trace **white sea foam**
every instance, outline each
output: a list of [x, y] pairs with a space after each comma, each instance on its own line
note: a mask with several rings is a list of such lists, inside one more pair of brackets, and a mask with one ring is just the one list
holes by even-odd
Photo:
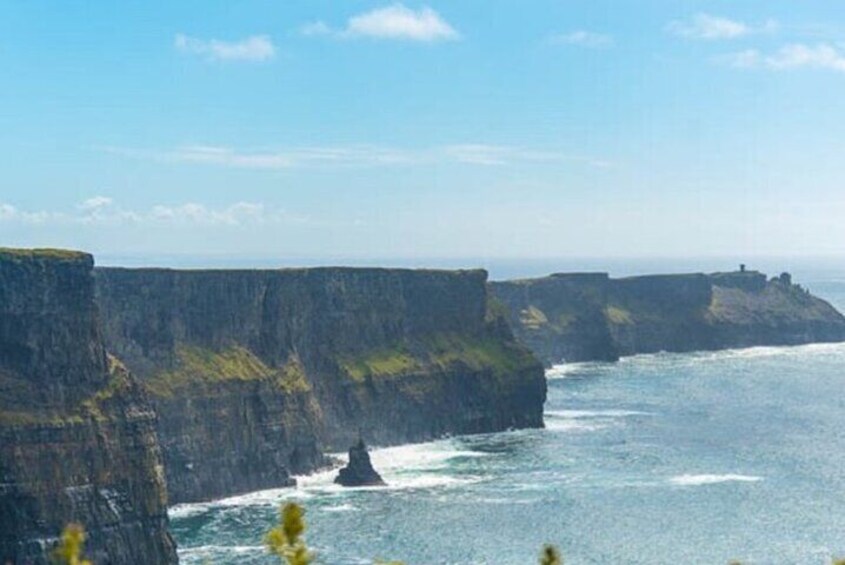
[[168, 514], [171, 519], [183, 519], [202, 514], [215, 509], [243, 507], [274, 507], [285, 500], [295, 500], [300, 501], [312, 498], [315, 494], [296, 488], [280, 488], [252, 492], [247, 494], [230, 497], [211, 502], [182, 504], [176, 505], [168, 509]]
[[575, 432], [585, 432], [594, 431], [606, 428], [612, 424], [611, 420], [637, 416], [650, 416], [650, 413], [630, 410], [610, 409], [603, 410], [549, 410], [544, 413], [546, 429], [552, 431]]
[[[373, 449], [370, 453], [374, 468], [381, 474], [387, 484], [387, 487], [363, 487], [349, 488], [334, 484], [335, 469], [298, 477], [298, 491], [326, 494], [373, 490], [389, 490], [422, 489], [467, 484], [480, 481], [481, 477], [469, 476], [455, 476], [448, 473], [450, 462], [460, 458], [469, 458], [488, 457], [488, 453], [457, 448], [453, 440], [441, 440], [430, 442], [393, 447]], [[338, 454], [337, 458], [345, 463], [347, 457], [343, 454]]]
[[449, 439], [430, 442], [378, 449], [374, 449], [371, 454], [371, 458], [376, 469], [387, 474], [410, 469], [415, 470], [432, 470], [441, 469], [448, 466], [450, 460], [461, 458], [487, 457], [488, 453], [455, 448], [455, 442]]
[[546, 417], [570, 419], [616, 418], [620, 418], [636, 416], [651, 416], [652, 414], [648, 412], [630, 410], [610, 409], [604, 409], [602, 410], [551, 410], [544, 412]]
[[590, 423], [575, 419], [559, 418], [546, 418], [545, 425], [545, 429], [549, 431], [560, 432], [587, 432], [600, 430], [608, 427], [608, 424]]
[[580, 364], [574, 363], [567, 364], [562, 364], [554, 365], [550, 368], [546, 370], [545, 376], [549, 380], [561, 379], [566, 378], [579, 369]]
[[328, 512], [334, 513], [343, 512], [349, 512], [358, 510], [358, 508], [350, 504], [339, 504], [339, 505], [323, 508], [323, 511]]
[[180, 519], [187, 518], [204, 513], [214, 506], [212, 503], [195, 503], [191, 504], [181, 504], [168, 508], [168, 514], [170, 519]]
[[[450, 461], [461, 458], [490, 456], [486, 453], [457, 448], [453, 440], [438, 441], [372, 450], [371, 457], [373, 464], [387, 483], [387, 487], [344, 487], [333, 483], [338, 470], [331, 469], [297, 477], [297, 487], [262, 490], [207, 503], [181, 504], [168, 509], [170, 517], [178, 519], [198, 515], [214, 509], [237, 507], [274, 507], [286, 500], [302, 501], [316, 497], [341, 496], [352, 492], [369, 491], [388, 491], [441, 488], [468, 484], [482, 481], [482, 477], [470, 475], [453, 475], [448, 472]], [[326, 509], [335, 512], [354, 510], [352, 506], [342, 505]], [[337, 458], [345, 463], [347, 457], [343, 454], [336, 454]]]
[[546, 370], [545, 375], [548, 380], [556, 380], [568, 378], [575, 374], [587, 372], [607, 367], [609, 363], [597, 362], [579, 362], [575, 363], [566, 363], [554, 365], [550, 368]]
[[216, 501], [213, 504], [219, 507], [267, 506], [276, 506], [279, 502], [292, 499], [299, 500], [303, 500], [313, 497], [313, 494], [301, 490], [296, 488], [279, 488], [258, 491], [236, 496], [230, 497]]
[[840, 355], [845, 356], [845, 343], [816, 343], [792, 346], [760, 346], [745, 348], [679, 353], [664, 352], [644, 354], [639, 354], [621, 359], [619, 363], [646, 366], [659, 364], [692, 363], [738, 360], [747, 360], [771, 358], [782, 358], [816, 356]]
[[672, 484], [680, 486], [694, 486], [709, 485], [730, 482], [755, 482], [762, 481], [763, 477], [737, 474], [683, 474], [668, 479]]
[[222, 553], [232, 555], [263, 554], [266, 549], [262, 546], [241, 546], [229, 545], [225, 546], [213, 545], [205, 545], [201, 546], [179, 549], [179, 557], [188, 558], [194, 557], [199, 558], [214, 556], [218, 556]]

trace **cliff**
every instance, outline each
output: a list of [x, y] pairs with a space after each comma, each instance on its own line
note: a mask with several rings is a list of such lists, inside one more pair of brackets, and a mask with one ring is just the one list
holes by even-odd
[[461, 272], [326, 268], [265, 271], [200, 271], [96, 269], [97, 295], [108, 349], [141, 378], [159, 416], [159, 432], [172, 502], [194, 501], [289, 484], [291, 473], [309, 470], [323, 463], [323, 450], [342, 450], [359, 438], [359, 430], [369, 442], [382, 445], [425, 440], [448, 434], [500, 431], [511, 427], [541, 426], [546, 384], [540, 364], [515, 340], [501, 315], [489, 310], [485, 271]]
[[0, 250], [0, 563], [48, 563], [50, 549], [67, 522], [83, 522], [89, 535], [87, 554], [99, 563], [176, 563], [175, 547], [167, 531], [166, 496], [162, 463], [154, 426], [155, 417], [138, 383], [118, 363], [108, 358], [102, 342], [94, 300], [93, 259], [87, 254], [50, 250]]
[[491, 294], [505, 306], [504, 311], [516, 336], [543, 360], [550, 363], [565, 359], [570, 361], [601, 360], [610, 361], [618, 359], [619, 354], [608, 324], [606, 308], [608, 304], [611, 281], [606, 273], [577, 273], [573, 274], [555, 274], [542, 279], [507, 282], [490, 282]]
[[490, 283], [491, 293], [501, 302], [517, 337], [548, 365], [566, 361], [613, 360], [621, 356], [662, 351], [678, 352], [769, 345], [794, 345], [807, 343], [845, 341], [845, 318], [829, 304], [794, 284], [787, 273], [770, 280], [762, 273], [751, 271], [725, 273], [646, 276], [612, 279], [605, 274], [560, 274], [538, 279]]

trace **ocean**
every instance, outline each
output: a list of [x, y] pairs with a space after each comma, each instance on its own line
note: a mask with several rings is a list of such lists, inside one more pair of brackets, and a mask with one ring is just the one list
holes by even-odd
[[[307, 541], [323, 564], [349, 565], [396, 559], [410, 565], [445, 564], [523, 565], [535, 563], [542, 544], [553, 543], [561, 549], [567, 563], [722, 564], [734, 559], [747, 563], [827, 563], [845, 554], [845, 366], [845, 343], [699, 353], [641, 355], [613, 363], [570, 364], [550, 369], [545, 429], [449, 438], [428, 443], [373, 450], [373, 462], [390, 486], [383, 489], [343, 489], [332, 484], [333, 472], [301, 477], [298, 488], [264, 491], [210, 503], [175, 506], [170, 513], [182, 563], [273, 563], [262, 547], [262, 535], [276, 522], [280, 503], [294, 499], [307, 509]], [[832, 269], [803, 272], [796, 280], [845, 310], [845, 276]]]

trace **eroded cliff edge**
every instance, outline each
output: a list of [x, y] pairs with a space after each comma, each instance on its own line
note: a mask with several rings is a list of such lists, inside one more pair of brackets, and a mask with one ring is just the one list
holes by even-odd
[[94, 299], [93, 258], [87, 254], [50, 250], [0, 250], [0, 563], [49, 563], [49, 550], [66, 524], [73, 521], [83, 522], [88, 534], [87, 553], [96, 563], [176, 563], [175, 547], [167, 530], [166, 499], [163, 466], [154, 428], [155, 417], [139, 385], [120, 364], [107, 356], [102, 340]]
[[541, 426], [546, 387], [541, 364], [513, 336], [502, 314], [489, 309], [485, 271], [429, 271], [329, 268], [262, 271], [194, 271], [97, 268], [97, 294], [108, 349], [142, 379], [156, 409], [171, 502], [195, 501], [288, 484], [291, 474], [309, 470], [323, 463], [323, 451], [343, 451], [363, 433], [368, 442], [381, 445], [424, 440], [448, 434], [491, 432], [512, 428]]
[[756, 271], [737, 271], [728, 273], [644, 276], [614, 279], [603, 273], [557, 274], [545, 278], [490, 283], [491, 292], [505, 307], [507, 317], [517, 337], [548, 365], [564, 362], [614, 360], [622, 356], [663, 351], [678, 352], [770, 345], [795, 345], [808, 343], [845, 341], [845, 318], [829, 304], [792, 282], [788, 273], [771, 279]]

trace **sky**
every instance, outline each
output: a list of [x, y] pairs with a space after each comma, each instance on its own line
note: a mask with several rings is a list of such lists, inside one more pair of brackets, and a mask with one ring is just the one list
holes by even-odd
[[0, 245], [80, 248], [104, 257], [245, 257], [336, 261], [384, 258], [509, 258], [845, 255], [845, 6], [828, 0], [433, 0], [427, 3], [352, 0], [106, 1], [0, 0]]

